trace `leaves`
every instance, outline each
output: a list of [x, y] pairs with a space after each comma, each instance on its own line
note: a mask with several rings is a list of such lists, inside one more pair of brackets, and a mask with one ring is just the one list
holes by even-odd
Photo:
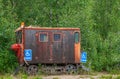
[[[67, 0], [18, 0], [0, 0], [0, 72], [3, 72], [4, 68], [7, 71], [8, 70], [7, 66], [10, 68], [17, 65], [16, 64], [15, 57], [11, 52], [9, 49], [11, 44], [15, 43], [15, 39], [14, 30], [19, 27], [19, 24], [24, 21], [26, 25], [36, 25], [50, 27], [79, 27], [81, 30], [81, 42], [82, 50], [84, 50], [88, 52], [88, 62], [91, 62], [92, 66], [93, 69], [99, 71], [105, 70], [108, 71], [111, 69], [116, 68], [112, 66], [119, 63], [120, 63], [120, 59], [119, 61], [120, 55], [120, 1], [118, 0]], [[3, 69], [3, 64], [8, 64], [4, 67]], [[10, 64], [14, 62], [14, 65]], [[5, 57], [6, 59], [2, 58]]]

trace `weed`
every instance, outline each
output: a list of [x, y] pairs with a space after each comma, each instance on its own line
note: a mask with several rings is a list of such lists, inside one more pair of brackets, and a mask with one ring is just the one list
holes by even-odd
[[90, 77], [90, 79], [95, 79], [92, 77]]
[[60, 79], [58, 77], [54, 77], [53, 79]]
[[113, 79], [112, 76], [113, 75], [108, 75], [106, 76], [104, 75], [99, 78], [101, 79]]
[[120, 71], [116, 70], [116, 69], [112, 70], [109, 72], [112, 74], [120, 74]]
[[37, 77], [34, 79], [44, 79], [41, 77]]
[[29, 77], [26, 75], [22, 75], [22, 79], [27, 79]]
[[116, 79], [120, 79], [120, 75], [115, 78]]

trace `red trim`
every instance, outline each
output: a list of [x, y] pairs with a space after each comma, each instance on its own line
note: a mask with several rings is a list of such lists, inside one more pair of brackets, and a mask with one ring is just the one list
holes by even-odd
[[[74, 28], [70, 27], [72, 28], [66, 27], [67, 28], [63, 27], [57, 27], [59, 28], [51, 27], [23, 27], [25, 28], [23, 29], [34, 30], [78, 30], [79, 32], [80, 28]], [[16, 29], [16, 31], [18, 31], [22, 29], [24, 28], [18, 27], [20, 28]]]
[[24, 51], [25, 43], [24, 45], [25, 41], [25, 31], [23, 27], [22, 32], [22, 37], [21, 50], [20, 51], [21, 55], [19, 59], [20, 60], [20, 64], [24, 63]]
[[27, 27], [24, 29], [35, 30], [78, 30], [79, 31], [81, 29], [77, 28], [53, 28], [55, 27], [51, 28], [27, 28]]
[[[80, 32], [79, 31], [75, 31], [74, 34], [74, 41], [76, 44], [80, 42]], [[75, 33], [78, 33], [78, 42], [75, 41], [76, 37], [75, 39]]]

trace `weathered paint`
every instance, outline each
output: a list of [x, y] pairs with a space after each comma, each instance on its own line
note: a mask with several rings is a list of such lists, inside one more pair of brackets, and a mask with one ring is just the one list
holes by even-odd
[[81, 29], [77, 28], [66, 28], [60, 27], [62, 28], [56, 27], [57, 28], [53, 27], [55, 28], [51, 27], [35, 27], [29, 26], [27, 27], [19, 27], [19, 28], [15, 30], [15, 32], [23, 29], [32, 30], [67, 30], [65, 31], [70, 30], [74, 30], [79, 31]]
[[[33, 27], [35, 28], [31, 27], [23, 27], [25, 28], [20, 28], [15, 31], [23, 30], [22, 31], [22, 37], [21, 54], [21, 58], [19, 60], [22, 62], [24, 62], [24, 49], [31, 49], [33, 53], [32, 61], [28, 61], [28, 63], [32, 64], [45, 63], [45, 64], [50, 63], [62, 64], [65, 63], [63, 64], [72, 63], [80, 63], [80, 42], [76, 44], [75, 45], [74, 38], [74, 32], [78, 32], [81, 30], [78, 28], [49, 28]], [[46, 33], [48, 37], [48, 41], [46, 42], [41, 42], [39, 36], [42, 33]], [[54, 41], [53, 36], [55, 34], [60, 34], [61, 36], [60, 41], [56, 41], [56, 42]]]
[[74, 44], [75, 52], [75, 62], [78, 63], [80, 62], [80, 43], [76, 43]]

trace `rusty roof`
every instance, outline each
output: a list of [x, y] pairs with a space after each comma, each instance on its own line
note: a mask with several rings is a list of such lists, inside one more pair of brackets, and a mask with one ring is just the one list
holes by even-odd
[[28, 27], [20, 27], [15, 30], [15, 32], [23, 29], [24, 28], [24, 29], [28, 29], [41, 30], [39, 29], [44, 30], [48, 30], [46, 29], [51, 30], [80, 30], [80, 28], [67, 27], [46, 27], [34, 26], [26, 26]]

